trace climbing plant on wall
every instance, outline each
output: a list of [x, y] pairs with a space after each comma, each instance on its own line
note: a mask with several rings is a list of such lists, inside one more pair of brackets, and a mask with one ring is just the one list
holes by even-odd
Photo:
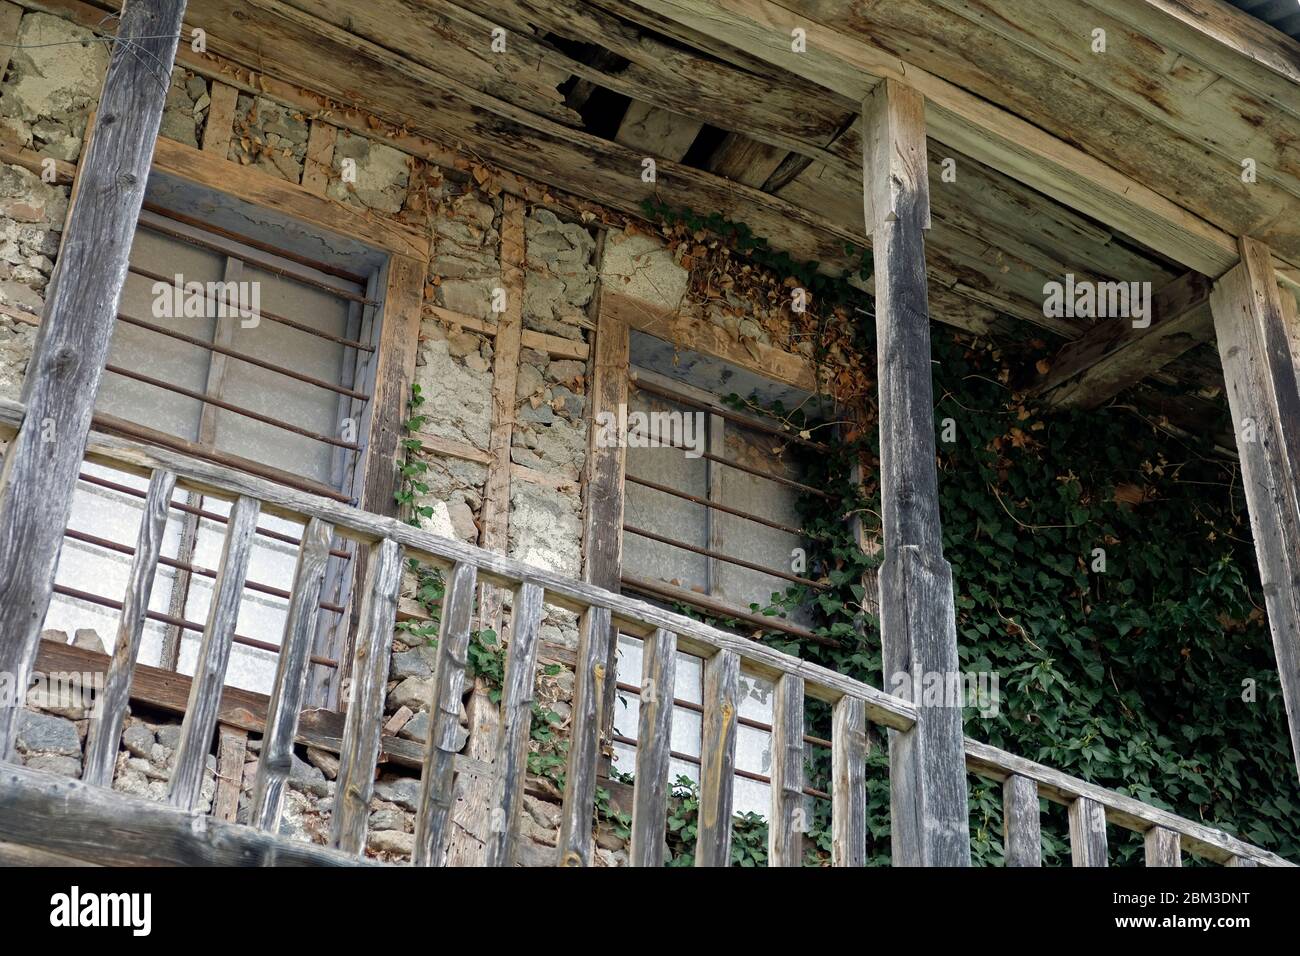
[[[1046, 342], [995, 343], [934, 325], [932, 354], [944, 546], [954, 574], [960, 655], [964, 670], [998, 677], [997, 708], [966, 707], [966, 734], [1230, 832], [1300, 861], [1300, 798], [1236, 464], [1216, 454], [1205, 440], [1172, 436], [1122, 399], [1099, 411], [1049, 413], [1013, 387], [1017, 372], [1048, 356]], [[832, 454], [808, 457], [805, 480], [839, 495], [838, 509], [815, 497], [802, 502], [812, 575], [832, 587], [819, 593], [796, 586], [756, 610], [779, 615], [798, 604], [813, 608], [817, 634], [840, 642], [836, 648], [767, 631], [764, 641], [882, 687], [879, 630], [860, 580], [875, 562], [855, 544], [846, 517], [857, 512], [868, 530], [879, 526], [879, 487], [871, 480], [878, 452], [872, 397], [866, 394], [856, 410], [864, 427], [842, 434]], [[775, 272], [779, 287], [809, 287], [820, 322], [840, 322], [871, 367], [875, 348], [871, 299], [848, 283], [818, 275], [814, 263], [790, 263], [742, 227], [695, 213], [651, 208], [667, 235], [684, 228], [732, 242], [739, 256]], [[997, 786], [971, 778], [972, 853], [977, 863], [1001, 863], [1001, 794]], [[873, 747], [869, 775], [869, 848], [874, 864], [888, 863], [887, 746]], [[1044, 863], [1069, 863], [1063, 808], [1044, 815]], [[813, 863], [829, 859], [829, 803], [814, 800]], [[1140, 861], [1141, 838], [1111, 827], [1111, 863]], [[809, 785], [827, 790], [830, 753], [813, 747], [808, 762]], [[792, 430], [817, 432], [819, 422], [773, 407], [766, 410]], [[810, 733], [828, 737], [829, 709], [809, 704]], [[867, 481], [859, 488], [850, 478], [853, 461], [862, 461]], [[753, 410], [745, 395], [732, 400]]]

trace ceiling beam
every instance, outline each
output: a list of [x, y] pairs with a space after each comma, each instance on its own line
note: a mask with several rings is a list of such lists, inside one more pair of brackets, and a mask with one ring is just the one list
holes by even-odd
[[[799, 0], [629, 0], [632, 4], [699, 33], [712, 36], [846, 97], [860, 98], [883, 77], [909, 83], [926, 97], [927, 127], [932, 137], [1079, 211], [1100, 220], [1190, 269], [1217, 278], [1239, 261], [1235, 238], [1116, 169], [1019, 117], [858, 38], [816, 20], [799, 10]], [[798, 26], [807, 31], [805, 51], [793, 51], [790, 32]]]
[[1094, 408], [1163, 367], [1212, 335], [1212, 322], [1208, 307], [1211, 281], [1201, 273], [1189, 272], [1157, 291], [1152, 298], [1149, 326], [1138, 328], [1127, 317], [1099, 320], [1087, 333], [1064, 347], [1036, 391], [1046, 397], [1047, 404], [1059, 407]]

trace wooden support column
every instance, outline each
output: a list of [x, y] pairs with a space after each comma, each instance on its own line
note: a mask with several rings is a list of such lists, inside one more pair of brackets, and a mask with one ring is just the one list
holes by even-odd
[[1289, 727], [1293, 754], [1300, 771], [1300, 479], [1296, 464], [1300, 457], [1300, 395], [1293, 346], [1298, 330], [1287, 329], [1295, 310], [1283, 306], [1267, 246], [1245, 237], [1240, 240], [1241, 262], [1217, 281], [1210, 300], [1242, 471], [1242, 477]]
[[[914, 681], [941, 678], [945, 687], [959, 668], [951, 570], [942, 553], [936, 468], [929, 321], [926, 286], [924, 232], [930, 225], [923, 97], [918, 92], [892, 80], [880, 81], [863, 106], [865, 213], [872, 237], [875, 278], [884, 562], [880, 570], [880, 610], [885, 686], [912, 700]], [[970, 863], [967, 788], [960, 700], [921, 704], [917, 725], [907, 732], [890, 732], [892, 863], [897, 866], [964, 866]]]
[[[97, 128], [82, 165], [79, 190], [72, 207], [23, 390], [26, 412], [22, 426], [10, 445], [0, 472], [0, 668], [19, 686], [26, 686], [54, 583], [55, 571], [112, 331], [116, 307], [126, 275], [128, 255], [142, 201], [185, 6], [184, 0], [132, 0], [123, 10], [98, 109]], [[0, 707], [0, 758], [11, 757], [14, 725], [19, 707]]]

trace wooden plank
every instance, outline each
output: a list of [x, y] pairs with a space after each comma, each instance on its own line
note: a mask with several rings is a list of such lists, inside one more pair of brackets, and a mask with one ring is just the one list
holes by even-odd
[[221, 555], [198, 655], [167, 795], [168, 803], [185, 811], [195, 809], [200, 799], [207, 758], [211, 749], [223, 687], [260, 509], [259, 501], [247, 496], [240, 496], [231, 508]]
[[[627, 407], [630, 342], [628, 326], [616, 312], [604, 308], [606, 301], [602, 285], [596, 296], [594, 356], [591, 363], [590, 416], [594, 425], [589, 429], [583, 480], [582, 577], [586, 583], [617, 593], [621, 586], [626, 450], [624, 436], [620, 435], [611, 443], [609, 430], [600, 426], [600, 421], [619, 421], [619, 411]], [[601, 716], [602, 741], [606, 744], [612, 731], [617, 700], [617, 666], [611, 666], [606, 673]], [[617, 628], [611, 628], [605, 653], [607, 661], [617, 662]]]
[[207, 186], [225, 193], [233, 194], [257, 206], [268, 207], [336, 235], [351, 236], [385, 251], [423, 261], [429, 258], [430, 241], [428, 236], [415, 228], [394, 220], [366, 214], [314, 194], [300, 185], [261, 171], [256, 168], [228, 162], [225, 158], [164, 138], [159, 138], [153, 157], [154, 168], [185, 180]]
[[865, 764], [869, 754], [865, 703], [860, 699], [847, 695], [835, 704], [832, 714], [832, 865], [839, 867], [860, 867], [865, 865], [867, 832]]
[[740, 664], [740, 656], [729, 651], [720, 651], [705, 661], [704, 666], [701, 775], [695, 855], [695, 866], [700, 867], [728, 867], [731, 861], [730, 847], [732, 823]]
[[[396, 518], [380, 516], [201, 459], [111, 435], [92, 433], [86, 459], [145, 476], [154, 468], [173, 470], [186, 488], [226, 496], [247, 494], [263, 501], [263, 512], [298, 522], [315, 516], [334, 523], [341, 534], [352, 540], [370, 544], [388, 537], [410, 549], [413, 556], [446, 568], [461, 560], [477, 565], [480, 579], [511, 588], [524, 579], [543, 586], [548, 603], [580, 614], [590, 608], [606, 609], [626, 633], [644, 637], [660, 626], [678, 633], [679, 649], [704, 658], [719, 650], [730, 650], [741, 656], [743, 673], [770, 681], [787, 672], [804, 677], [806, 695], [832, 704], [846, 694], [860, 697], [867, 702], [869, 720], [902, 731], [915, 724], [916, 709], [911, 703], [822, 666], [786, 654], [663, 608], [610, 592], [545, 569], [418, 529]], [[21, 404], [0, 398], [0, 425], [21, 421]]]
[[728, 133], [709, 159], [708, 168], [716, 174], [755, 188], [761, 188], [790, 153], [787, 149], [767, 144], [737, 133]]
[[316, 118], [311, 123], [304, 164], [302, 179], [302, 186], [315, 195], [325, 196], [332, 172], [333, 156], [337, 138], [337, 127]]
[[455, 566], [446, 578], [441, 614], [429, 727], [416, 821], [413, 863], [420, 866], [443, 866], [450, 832], [453, 789], [453, 767], [460, 710], [466, 676], [465, 668], [473, 618], [477, 574], [474, 565], [461, 563]]
[[356, 866], [357, 860], [309, 843], [279, 839], [249, 827], [231, 823], [17, 765], [5, 765], [0, 771], [0, 839], [25, 846], [37, 842], [42, 850], [109, 866]]
[[333, 532], [333, 525], [313, 517], [306, 526], [296, 563], [286, 621], [277, 661], [277, 667], [267, 711], [266, 725], [250, 809], [249, 823], [269, 832], [278, 832], [285, 791], [293, 759], [293, 748], [319, 616], [319, 606]]
[[870, 43], [855, 33], [801, 12], [797, 18], [811, 34], [805, 51], [791, 50], [789, 27], [793, 13], [771, 0], [731, 0], [721, 5], [700, 0], [633, 0], [636, 6], [700, 33], [728, 37], [728, 44], [858, 101], [880, 79], [892, 79], [914, 87], [927, 99], [927, 120], [933, 137], [1085, 214], [1106, 223], [1189, 268], [1217, 277], [1236, 262], [1235, 244], [1231, 236], [1102, 161], [1013, 114], [947, 80]]
[[1009, 867], [1041, 867], [1041, 822], [1037, 784], [1031, 779], [1013, 773], [1003, 783], [1003, 833], [1005, 865]]
[[[49, 601], [82, 453], [89, 431], [95, 398], [109, 346], [135, 224], [142, 203], [151, 149], [157, 136], [166, 90], [155, 80], [154, 69], [170, 73], [185, 0], [139, 0], [123, 12], [100, 100], [101, 129], [89, 144], [63, 236], [57, 275], [48, 290], [37, 342], [24, 383], [25, 421], [8, 446], [0, 471], [0, 667], [17, 686], [26, 686]], [[14, 724], [20, 708], [0, 707], [0, 760], [12, 759]]]
[[[930, 222], [925, 135], [925, 104], [918, 92], [891, 79], [879, 84], [863, 106], [865, 211], [872, 233], [876, 296], [883, 560], [880, 570], [880, 623], [885, 680], [890, 687], [901, 682], [910, 698], [922, 681], [939, 675], [945, 688], [959, 672], [951, 568], [943, 557], [936, 471], [930, 335], [925, 277], [924, 231]], [[916, 728], [890, 737], [892, 863], [897, 866], [969, 866], [969, 827], [961, 700], [921, 704]]]
[[495, 751], [489, 831], [486, 852], [486, 866], [515, 866], [528, 756], [539, 640], [538, 634], [543, 610], [543, 592], [535, 585], [525, 583], [516, 588], [511, 605], [510, 642], [508, 646], [501, 706], [502, 725]]
[[85, 782], [98, 786], [111, 786], [134, 671], [142, 637], [150, 595], [155, 577], [176, 476], [167, 471], [156, 471], [151, 478], [145, 501], [117, 632], [113, 647], [113, 657], [97, 702], [98, 718], [89, 722], [82, 777]]
[[1105, 811], [1101, 804], [1086, 797], [1079, 797], [1070, 804], [1068, 810], [1072, 866], [1077, 867], [1108, 867]]
[[592, 607], [584, 612], [581, 619], [573, 701], [569, 752], [567, 757], [560, 833], [558, 845], [560, 864], [564, 866], [588, 866], [591, 862], [596, 781], [606, 669], [611, 665], [607, 658], [610, 614], [608, 609]]
[[215, 796], [213, 802], [212, 817], [232, 823], [236, 822], [248, 739], [248, 732], [238, 728], [220, 727], [218, 737], [218, 758]]
[[1104, 808], [1107, 822], [1143, 834], [1155, 824], [1180, 833], [1183, 849], [1216, 862], [1225, 862], [1234, 855], [1247, 857], [1267, 866], [1294, 866], [1275, 854], [1244, 842], [1222, 831], [1143, 803], [1132, 797], [1109, 790], [1063, 772], [967, 737], [965, 743], [969, 771], [985, 778], [1002, 782], [1012, 775], [1023, 776], [1036, 782], [1040, 796], [1067, 807], [1083, 796]]
[[616, 141], [633, 149], [643, 151], [647, 156], [667, 158], [679, 162], [687, 153], [703, 125], [700, 121], [634, 99], [629, 105], [615, 136]]
[[387, 538], [371, 547], [353, 659], [351, 692], [340, 758], [330, 844], [353, 856], [360, 856], [364, 848], [376, 764], [379, 753], [383, 708], [389, 664], [389, 652], [402, 576], [402, 547], [397, 541]]
[[[510, 502], [511, 448], [516, 409], [516, 391], [522, 335], [525, 249], [525, 207], [515, 196], [503, 197], [501, 238], [502, 287], [505, 295], [505, 311], [498, 314], [492, 375], [492, 399], [488, 454], [490, 459], [480, 515], [479, 547], [503, 553], [507, 550]], [[501, 599], [495, 588], [484, 588], [479, 623], [500, 633]]]
[[1144, 837], [1145, 861], [1146, 867], [1181, 867], [1180, 835], [1176, 832], [1157, 826], [1148, 831]]
[[1300, 482], [1295, 463], [1300, 460], [1300, 390], [1291, 349], [1291, 338], [1267, 247], [1243, 236], [1241, 243], [1241, 263], [1218, 281], [1211, 295], [1211, 307], [1241, 465], [1243, 484], [1290, 732], [1293, 756], [1300, 771]]
[[785, 675], [776, 683], [773, 707], [773, 728], [771, 734], [772, 764], [770, 774], [771, 811], [769, 817], [769, 849], [768, 866], [773, 867], [796, 867], [802, 864], [803, 835], [807, 830], [804, 785], [804, 703], [803, 682], [796, 675]]
[[1037, 390], [1040, 394], [1047, 393], [1048, 404], [1060, 407], [1094, 408], [1168, 364], [1197, 345], [1209, 340], [1213, 333], [1212, 320], [1208, 306], [1212, 282], [1200, 273], [1189, 272], [1155, 292], [1149, 326], [1138, 328], [1127, 318], [1100, 319], [1084, 335], [1067, 345], [1058, 355]]
[[643, 644], [642, 668], [629, 865], [636, 867], [663, 867], [665, 858], [667, 805], [670, 788], [671, 736], [677, 652], [675, 633], [658, 628]]
[[239, 90], [225, 83], [213, 80], [210, 86], [210, 104], [201, 146], [203, 152], [210, 153], [225, 161], [228, 157], [233, 133], [233, 126], [236, 115]]

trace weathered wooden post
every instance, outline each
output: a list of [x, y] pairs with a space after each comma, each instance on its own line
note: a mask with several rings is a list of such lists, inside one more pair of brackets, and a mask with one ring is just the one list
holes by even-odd
[[924, 244], [924, 230], [930, 227], [923, 97], [916, 91], [892, 80], [883, 80], [871, 92], [863, 106], [865, 220], [872, 237], [875, 280], [884, 561], [879, 571], [880, 615], [886, 690], [897, 690], [920, 706], [918, 724], [908, 732], [890, 732], [892, 855], [895, 866], [969, 866], [969, 829], [961, 701], [928, 701], [916, 690], [935, 680], [945, 689], [959, 685], [952, 576], [941, 547]]
[[[81, 167], [79, 191], [72, 209], [23, 390], [26, 413], [21, 428], [6, 453], [0, 477], [0, 669], [20, 686], [25, 686], [37, 651], [40, 629], [48, 607], [59, 553], [127, 268], [130, 247], [142, 201], [185, 8], [185, 0], [131, 0], [124, 7], [97, 114], [96, 131]], [[0, 708], [0, 756], [12, 757], [14, 725], [22, 702]]]
[[1296, 357], [1300, 331], [1292, 304], [1284, 302], [1276, 280], [1268, 247], [1244, 236], [1240, 241], [1241, 261], [1215, 283], [1210, 300], [1242, 471], [1242, 479], [1296, 763], [1300, 772], [1300, 474], [1300, 395]]

